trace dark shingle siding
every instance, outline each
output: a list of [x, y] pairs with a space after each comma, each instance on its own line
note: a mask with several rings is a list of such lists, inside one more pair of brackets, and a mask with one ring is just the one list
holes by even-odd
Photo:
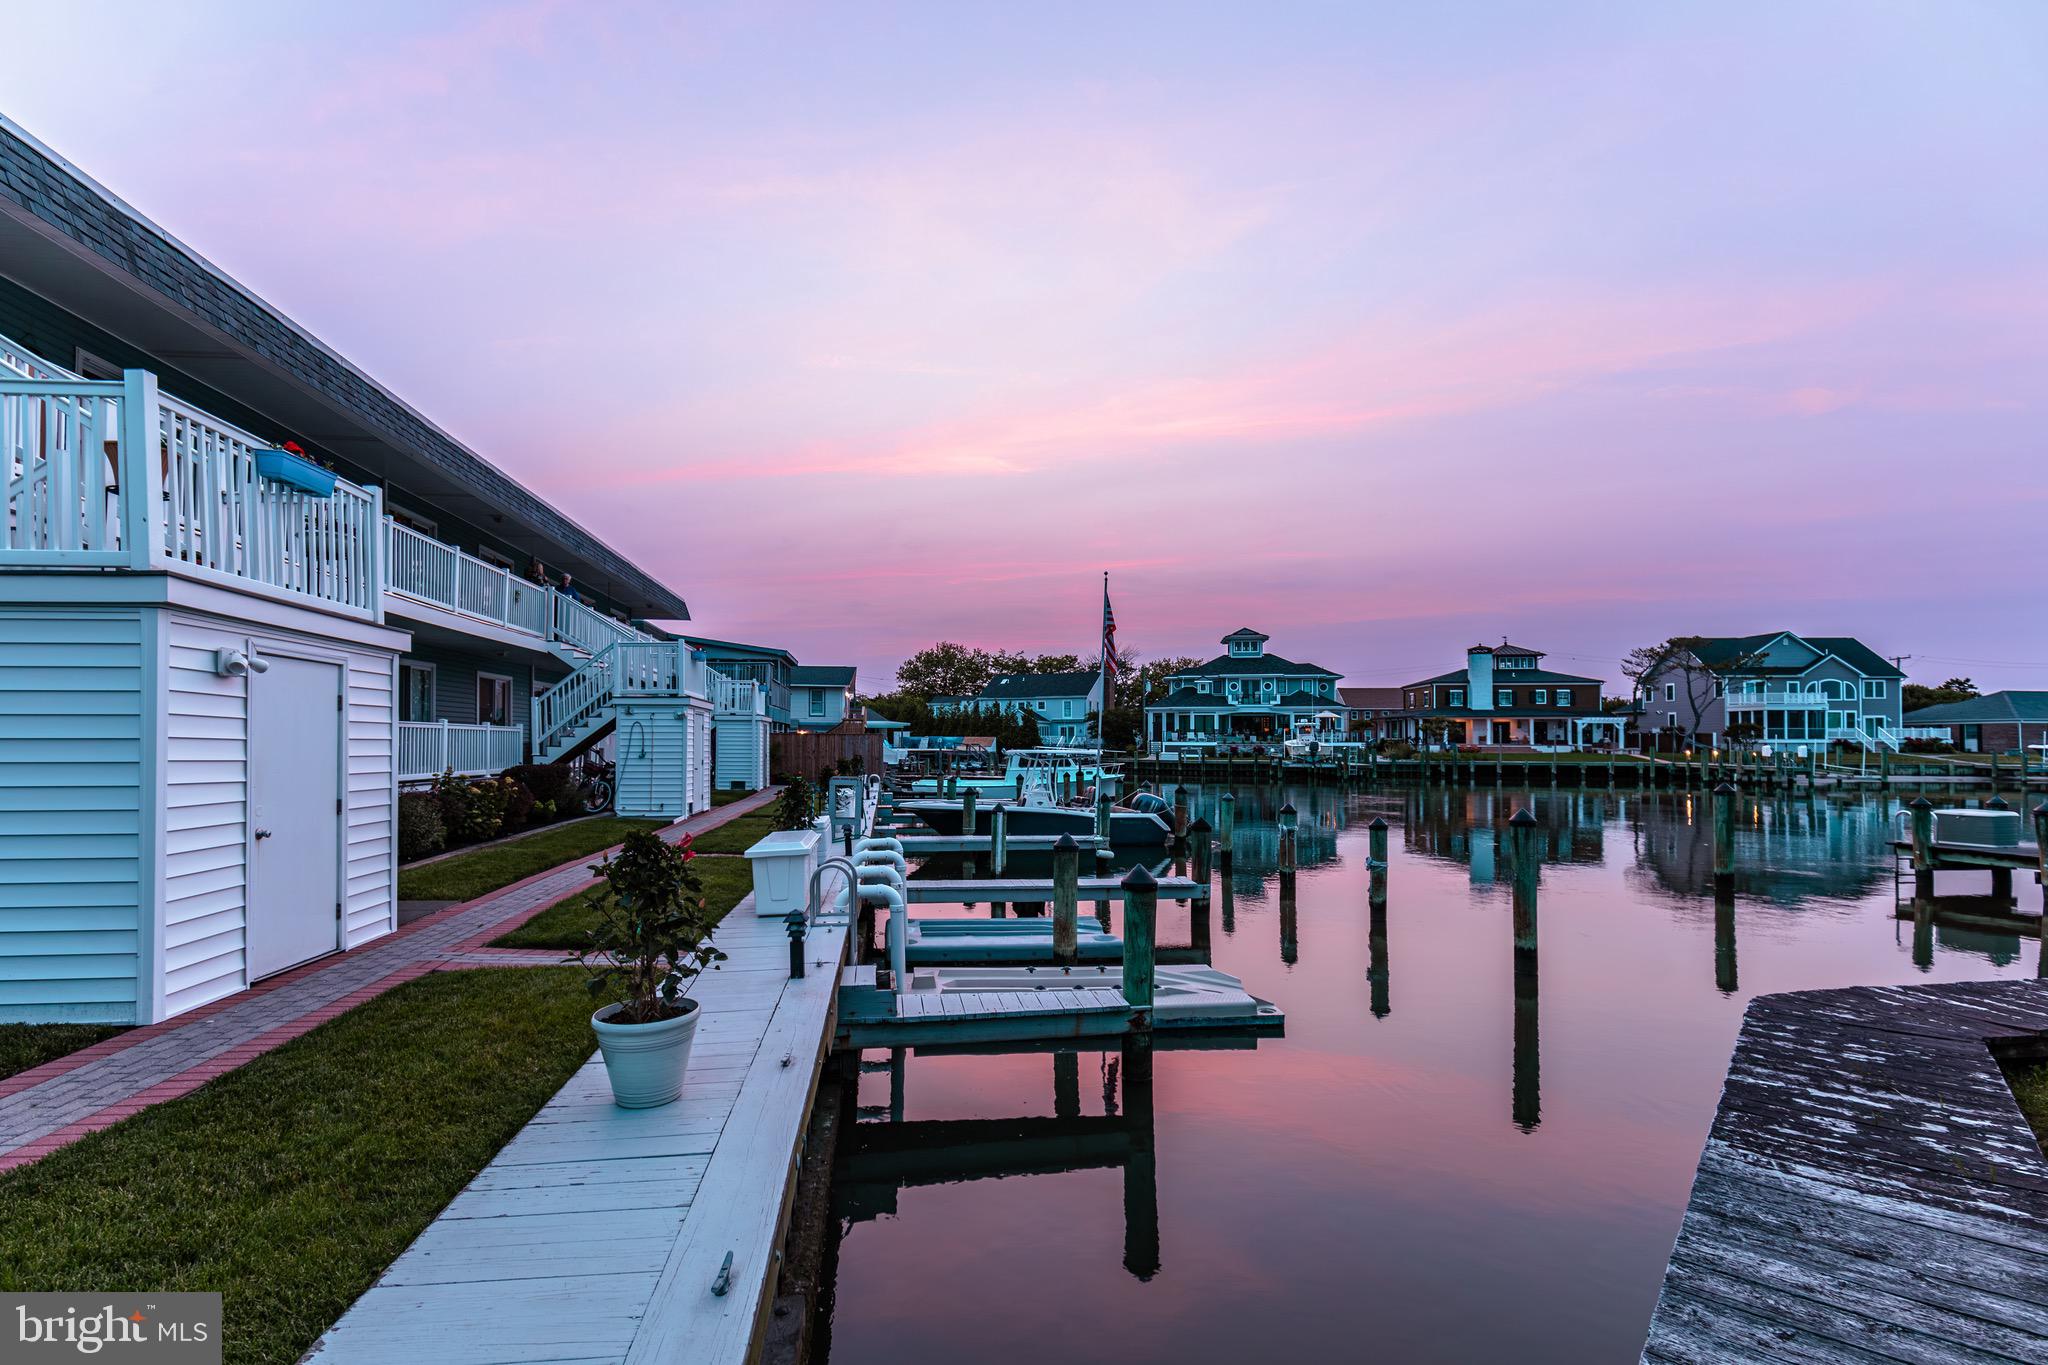
[[365, 376], [303, 336], [252, 296], [227, 284], [215, 272], [112, 203], [5, 128], [0, 128], [0, 196], [38, 217], [106, 261], [242, 343], [307, 386], [353, 412], [386, 434], [398, 448], [449, 476], [488, 501], [528, 521], [577, 554], [598, 563], [653, 602], [674, 600], [676, 595], [566, 519], [558, 511], [434, 428], [367, 380]]

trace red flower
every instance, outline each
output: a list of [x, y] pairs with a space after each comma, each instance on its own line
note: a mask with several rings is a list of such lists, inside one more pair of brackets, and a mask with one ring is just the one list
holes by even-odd
[[305, 453], [301, 447], [294, 441], [287, 440], [282, 447], [283, 450], [294, 455], [301, 456]]
[[681, 850], [685, 862], [698, 856], [691, 847], [695, 834], [686, 834], [684, 838], [680, 841], [678, 846]]

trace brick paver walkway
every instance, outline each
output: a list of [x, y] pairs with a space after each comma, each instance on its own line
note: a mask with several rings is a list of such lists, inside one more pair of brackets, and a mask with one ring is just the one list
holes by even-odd
[[[449, 907], [352, 951], [329, 956], [163, 1023], [141, 1027], [0, 1081], [0, 1172], [27, 1164], [82, 1136], [109, 1126], [156, 1103], [176, 1098], [406, 981], [436, 970], [488, 965], [551, 965], [562, 958], [554, 951], [489, 949], [486, 943], [589, 884], [591, 854], [470, 901]], [[711, 829], [766, 805], [778, 793], [773, 788], [697, 815], [661, 831], [671, 842]]]

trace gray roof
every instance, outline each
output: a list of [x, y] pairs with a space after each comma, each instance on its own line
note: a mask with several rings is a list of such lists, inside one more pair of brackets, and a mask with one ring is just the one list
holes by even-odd
[[793, 687], [828, 687], [841, 688], [850, 686], [855, 682], [856, 668], [852, 666], [799, 666], [789, 669], [788, 682]]
[[411, 484], [455, 514], [493, 523], [494, 532], [617, 599], [636, 615], [687, 620], [684, 600], [543, 500], [467, 449], [312, 335], [7, 121], [0, 117], [0, 271], [31, 291], [151, 355], [170, 355], [194, 380], [230, 396], [376, 478]]
[[1049, 698], [1085, 698], [1092, 692], [1099, 678], [1096, 671], [1020, 674], [999, 675], [991, 679], [980, 692], [979, 699], [992, 701]]
[[1904, 713], [1903, 722], [1908, 725], [1940, 725], [2023, 722], [2031, 724], [2048, 724], [2048, 691], [2021, 691], [2005, 690], [1959, 701], [1935, 705]]
[[[1516, 685], [1579, 685], [1602, 686], [1602, 680], [1578, 675], [1573, 675], [1541, 669], [1514, 669], [1494, 672], [1495, 688]], [[1436, 685], [1467, 685], [1469, 671], [1461, 669], [1406, 685], [1412, 687]]]
[[1258, 657], [1219, 656], [1203, 664], [1174, 675], [1178, 677], [1211, 676], [1293, 676], [1337, 678], [1341, 675], [1313, 663], [1299, 663], [1268, 653]]
[[796, 662], [795, 657], [786, 650], [779, 647], [741, 643], [694, 635], [680, 636], [687, 643], [703, 652], [715, 655], [721, 653], [768, 658], [779, 658], [794, 666]]
[[1903, 672], [1895, 665], [1853, 637], [1830, 637], [1806, 636], [1790, 631], [1774, 631], [1742, 637], [1707, 637], [1697, 643], [1692, 650], [1708, 670], [1715, 672], [1739, 671], [1744, 674], [1780, 676], [1806, 672], [1806, 667], [1761, 667], [1743, 661], [1779, 638], [1788, 635], [1835, 655], [1866, 676], [1903, 678]]

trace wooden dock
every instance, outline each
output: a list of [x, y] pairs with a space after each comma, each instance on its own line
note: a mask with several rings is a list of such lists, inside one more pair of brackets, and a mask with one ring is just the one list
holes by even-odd
[[[993, 879], [969, 880], [913, 878], [907, 882], [908, 904], [1050, 903], [1055, 896], [1051, 879]], [[1111, 877], [1082, 877], [1077, 880], [1077, 899], [1084, 902], [1124, 901], [1125, 893], [1122, 879]], [[1208, 894], [1207, 885], [1185, 877], [1164, 877], [1156, 879], [1158, 900], [1189, 901]]]
[[2048, 1062], [2048, 982], [2005, 982], [1856, 989], [1760, 997], [1750, 1005], [1644, 1347], [1645, 1362], [2048, 1361], [2048, 1165], [2001, 1072], [2000, 1061]]
[[[986, 854], [992, 852], [993, 835], [942, 835], [912, 834], [895, 834], [906, 859], [948, 854]], [[1050, 853], [1060, 838], [1069, 836], [1083, 853], [1095, 851], [1103, 842], [1095, 836], [1033, 835], [1011, 835], [1004, 842], [1009, 853]]]
[[[821, 922], [808, 931], [805, 977], [789, 977], [789, 941], [781, 920], [757, 918], [745, 901], [721, 923], [714, 940], [730, 957], [694, 984], [703, 1011], [681, 1100], [662, 1108], [629, 1112], [613, 1104], [602, 1061], [595, 1056], [492, 1161], [319, 1342], [307, 1359], [322, 1365], [381, 1365], [402, 1359], [464, 1365], [551, 1361], [713, 1364], [748, 1360], [772, 1297], [789, 1195], [816, 1080], [833, 1033], [839, 971], [848, 940], [848, 926]], [[724, 1293], [713, 1287], [729, 1269]]]

